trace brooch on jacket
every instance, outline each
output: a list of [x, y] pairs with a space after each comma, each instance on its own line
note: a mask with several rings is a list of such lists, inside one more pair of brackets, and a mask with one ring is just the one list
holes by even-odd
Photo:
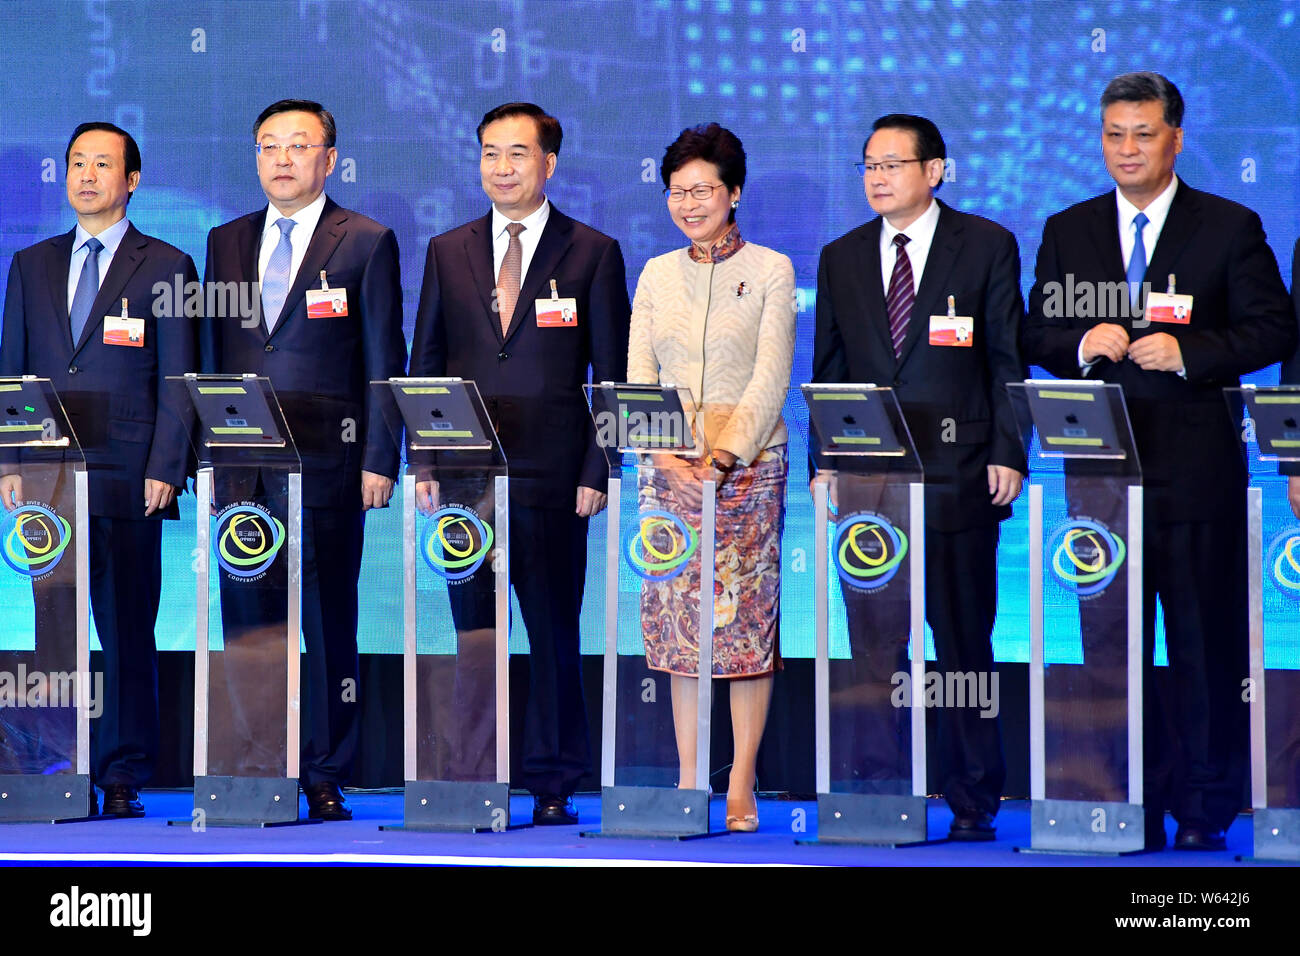
[[740, 282], [735, 290], [736, 297], [739, 298], [750, 294], [751, 288], [747, 282]]

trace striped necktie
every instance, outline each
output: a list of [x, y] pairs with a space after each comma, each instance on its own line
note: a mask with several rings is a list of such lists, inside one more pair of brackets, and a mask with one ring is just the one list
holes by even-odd
[[915, 299], [912, 268], [905, 247], [910, 238], [900, 232], [893, 238], [893, 243], [896, 247], [896, 258], [889, 286], [886, 303], [892, 344], [896, 359], [901, 357], [902, 344], [906, 335], [910, 317]]

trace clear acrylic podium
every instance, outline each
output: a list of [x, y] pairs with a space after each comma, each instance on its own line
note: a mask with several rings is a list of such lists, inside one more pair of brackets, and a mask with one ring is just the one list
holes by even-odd
[[307, 822], [299, 820], [301, 606], [301, 466], [295, 446], [269, 379], [252, 375], [189, 375], [167, 378], [173, 405], [186, 417], [196, 458], [196, 620], [193, 820], [175, 821], [199, 829], [208, 826], [268, 826]]
[[695, 427], [695, 405], [687, 388], [604, 383], [586, 387], [597, 435], [609, 465], [607, 536], [605, 552], [605, 641], [602, 702], [601, 829], [582, 836], [689, 838], [711, 835], [709, 819], [710, 726], [712, 702], [713, 640], [698, 640], [714, 630], [714, 510], [717, 482], [702, 427]]
[[[512, 829], [509, 795], [510, 768], [508, 650], [509, 614], [508, 516], [509, 502], [507, 463], [475, 382], [452, 378], [399, 378], [371, 383], [372, 397], [407, 459], [401, 480], [404, 641], [404, 823], [395, 829], [481, 832]], [[422, 487], [430, 488], [428, 497], [418, 501]]]
[[922, 694], [925, 678], [924, 617], [924, 473], [893, 390], [868, 384], [805, 384], [801, 389], [809, 414], [809, 446], [814, 465], [815, 709], [815, 764], [818, 805], [817, 837], [806, 842], [902, 846], [928, 840], [926, 769], [926, 714]]
[[[1286, 476], [1255, 474], [1247, 493], [1250, 672], [1251, 805], [1253, 809], [1253, 860], [1300, 862], [1300, 524], [1288, 508]], [[1300, 463], [1300, 386], [1224, 389], [1236, 421], [1244, 405], [1250, 426], [1242, 431], [1249, 455], [1267, 463]]]
[[89, 648], [88, 485], [85, 460], [54, 388], [47, 378], [0, 378], [0, 487], [5, 491], [5, 508], [0, 510], [0, 604], [5, 612], [0, 617], [0, 822], [64, 822], [90, 818], [96, 805], [90, 769], [90, 720], [104, 704], [102, 676], [90, 674]]
[[1029, 487], [1030, 731], [1031, 841], [1028, 851], [1113, 854], [1144, 850], [1143, 773], [1143, 524], [1142, 471], [1120, 385], [1082, 380], [1029, 380], [1008, 385], [1023, 436], [1037, 431], [1037, 449], [1026, 449], [1031, 471]]

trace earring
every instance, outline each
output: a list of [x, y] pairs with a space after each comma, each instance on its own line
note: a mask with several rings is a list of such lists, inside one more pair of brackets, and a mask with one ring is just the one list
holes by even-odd
[[731, 202], [730, 207], [733, 210], [737, 209], [739, 204], [739, 200], [735, 200]]

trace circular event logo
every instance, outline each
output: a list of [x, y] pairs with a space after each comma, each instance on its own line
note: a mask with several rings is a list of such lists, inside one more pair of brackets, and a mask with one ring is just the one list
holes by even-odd
[[642, 513], [638, 524], [625, 542], [625, 555], [631, 569], [642, 578], [657, 582], [671, 579], [684, 571], [687, 563], [697, 550], [699, 541], [697, 532], [680, 518], [665, 511], [651, 510]]
[[71, 539], [71, 525], [47, 505], [31, 502], [19, 506], [7, 513], [0, 533], [3, 543], [0, 549], [4, 562], [15, 571], [29, 577], [39, 577], [51, 572], [60, 562]]
[[214, 549], [219, 564], [231, 576], [245, 580], [255, 578], [265, 573], [274, 561], [285, 540], [285, 526], [259, 505], [246, 502], [229, 506], [221, 511], [216, 518], [216, 533], [214, 537]]
[[873, 512], [857, 512], [838, 521], [833, 549], [838, 573], [842, 581], [858, 590], [874, 590], [884, 586], [895, 576], [909, 548], [908, 536], [882, 516]]
[[1300, 601], [1300, 528], [1293, 527], [1275, 536], [1269, 547], [1266, 565], [1278, 590], [1293, 600]]
[[420, 551], [428, 568], [449, 581], [459, 581], [473, 575], [484, 562], [494, 543], [494, 533], [491, 527], [483, 522], [472, 510], [458, 505], [448, 505], [438, 510], [425, 521], [421, 535]]
[[1098, 522], [1084, 518], [1075, 518], [1061, 525], [1052, 534], [1050, 540], [1052, 570], [1061, 583], [1074, 589], [1079, 597], [1095, 595], [1103, 590], [1112, 582], [1125, 560], [1126, 546], [1123, 539]]

